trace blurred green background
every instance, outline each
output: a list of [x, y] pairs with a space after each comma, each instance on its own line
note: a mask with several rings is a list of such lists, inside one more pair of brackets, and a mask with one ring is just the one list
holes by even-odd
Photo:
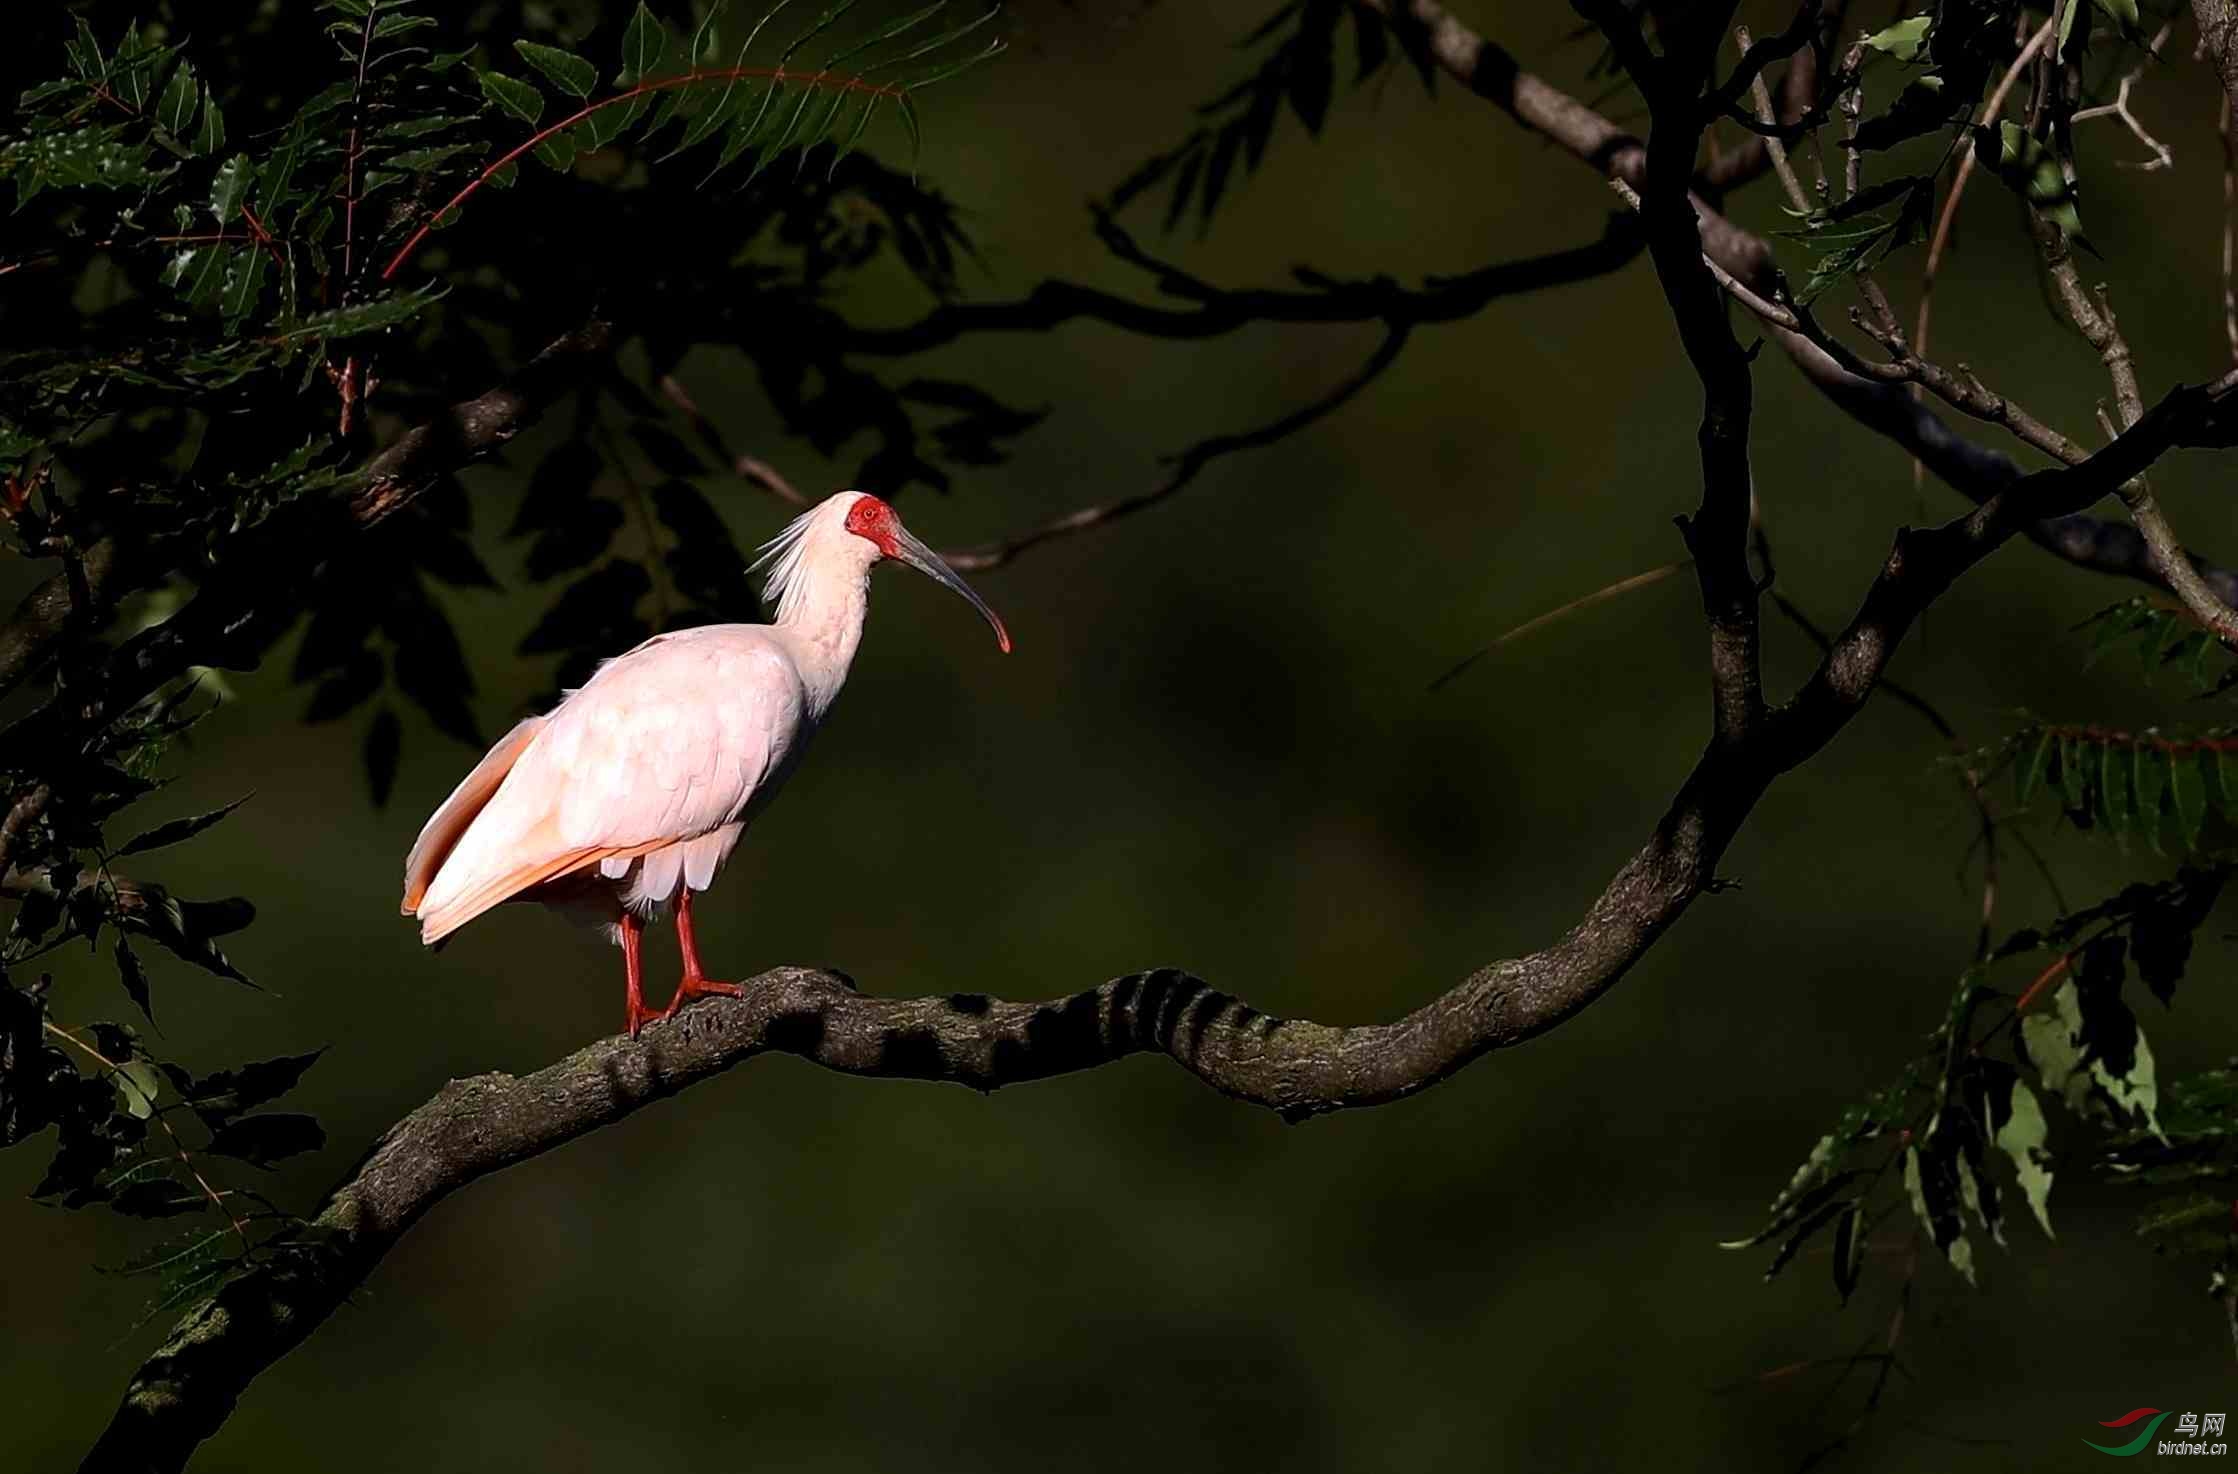
[[[1289, 1129], [1151, 1058], [998, 1094], [840, 1079], [770, 1057], [454, 1197], [414, 1230], [354, 1304], [254, 1386], [197, 1471], [1046, 1469], [1794, 1468], [1854, 1417], [1867, 1374], [1764, 1374], [1885, 1337], [1906, 1238], [1875, 1247], [1864, 1292], [1838, 1310], [1821, 1249], [1767, 1288], [1761, 1252], [1726, 1253], [1836, 1112], [1893, 1074], [1933, 1023], [1974, 935], [1971, 820], [1924, 724], [1878, 700], [1825, 756], [1772, 791], [1723, 866], [1742, 888], [1704, 901], [1610, 997], [1552, 1035], [1395, 1106]], [[1532, 635], [1434, 696], [1428, 679], [1501, 629], [1682, 552], [1670, 518], [1694, 505], [1694, 389], [1645, 262], [1607, 281], [1498, 304], [1475, 320], [1418, 334], [1397, 368], [1340, 415], [1273, 449], [1222, 461], [1173, 503], [977, 580], [1018, 637], [1003, 660], [965, 609], [915, 578], [881, 578], [862, 656], [829, 729], [701, 910], [711, 959], [736, 975], [780, 963], [833, 964], [880, 993], [1060, 994], [1145, 965], [1183, 965], [1265, 1010], [1340, 1022], [1393, 1017], [1484, 962], [1550, 942], [1652, 825], [1706, 733], [1702, 646], [1691, 580], [1675, 578]], [[618, 959], [544, 912], [508, 907], [432, 959], [394, 912], [403, 850], [474, 754], [415, 726], [392, 805], [369, 807], [351, 725], [304, 728], [278, 658], [195, 732], [156, 818], [255, 792], [236, 817], [148, 870], [185, 894], [249, 893], [262, 919], [228, 949], [271, 993], [244, 991], [169, 961], [161, 1049], [190, 1063], [334, 1046], [293, 1098], [332, 1138], [274, 1185], [305, 1208], [383, 1128], [456, 1075], [541, 1067], [618, 1024]], [[1907, 1369], [1842, 1469], [2084, 1468], [2096, 1421], [2140, 1405], [2215, 1410], [2234, 1402], [2230, 1332], [2195, 1263], [2158, 1260], [2129, 1236], [2132, 1203], [2065, 1157], [2055, 1241], [2017, 1220], [1971, 1291], [1940, 1263], [1923, 1265], [1900, 1342]], [[1233, 76], [1262, 0], [1201, 6], [1020, 9], [1013, 53], [933, 102], [926, 169], [965, 208], [984, 255], [967, 291], [1009, 297], [1050, 275], [1149, 293], [1094, 243], [1083, 208]], [[1164, 247], [1220, 283], [1276, 283], [1298, 262], [1338, 275], [1450, 273], [1591, 239], [1613, 202], [1594, 176], [1448, 85], [1432, 100], [1401, 76], [1340, 101], [1324, 142], [1284, 130], [1209, 236]], [[1165, 452], [1273, 417], [1336, 384], [1374, 345], [1374, 329], [1269, 328], [1179, 345], [1082, 324], [1051, 335], [969, 340], [927, 361], [1054, 412], [1015, 460], [903, 507], [928, 542], [958, 547], [1151, 484]], [[99, 1272], [147, 1242], [147, 1226], [29, 1203], [38, 1152], [0, 1157], [0, 1244], [22, 1272], [0, 1287], [0, 1465], [72, 1467], [161, 1328], [130, 1329], [147, 1287]], [[2138, 104], [2177, 155], [2172, 172], [2114, 170], [2144, 150], [2109, 123], [2084, 130], [2088, 225], [2150, 391], [2221, 370], [2215, 93], [2185, 34]], [[2015, 545], [1938, 604], [1895, 668], [1980, 742], [2024, 706], [2056, 720], [2202, 720], [2125, 658], [2086, 672], [2072, 624], [2129, 592]], [[1949, 513], [1956, 499], [1824, 406], [1774, 354], [1759, 364], [1758, 483], [1786, 592], [1831, 624], [1853, 605], [1899, 523]], [[2044, 309], [2009, 197], [1980, 180], [1938, 301], [1937, 350], [2084, 437], [2102, 371]], [[2143, 1016], [2164, 1076], [2221, 1062], [2238, 1039], [2226, 923], [2212, 922], [2174, 1016]], [[494, 732], [550, 679], [511, 653], [547, 596], [454, 595]], [[751, 377], [709, 358], [685, 378], [731, 439], [818, 490], [846, 473], [779, 435]], [[2036, 821], [2028, 823], [2076, 903], [2165, 864]], [[2228, 486], [2196, 455], [2155, 479], [2194, 544], [2238, 559]], [[1455, 7], [1565, 83], [1593, 90], [1559, 11]], [[471, 477], [491, 566], [517, 576], [521, 547], [498, 539], [537, 446]], [[115, 1015], [107, 962], [63, 961], [58, 1016]], [[771, 534], [784, 510], [740, 481], [706, 481], [743, 544]], [[2052, 914], [2046, 887], [2009, 859], [2001, 916], [2014, 927]], [[841, 306], [865, 320], [903, 321], [927, 305], [900, 277]], [[1807, 642], [1771, 625], [1775, 688], [1808, 670]], [[1762, 228], [1782, 224], [1768, 183], [1736, 208]]]

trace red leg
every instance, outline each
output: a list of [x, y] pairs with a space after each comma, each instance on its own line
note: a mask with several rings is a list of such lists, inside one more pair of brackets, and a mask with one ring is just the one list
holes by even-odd
[[634, 1039], [644, 1024], [655, 1015], [645, 1006], [642, 995], [642, 965], [641, 954], [643, 923], [635, 914], [624, 909], [618, 925], [620, 939], [624, 954], [626, 981], [626, 1025], [629, 1036]]
[[670, 1005], [660, 1016], [663, 1020], [671, 1018], [694, 998], [704, 996], [743, 997], [745, 989], [734, 983], [714, 981], [706, 977], [700, 960], [690, 914], [692, 892], [687, 885], [678, 890], [675, 919], [683, 965], [683, 974]]

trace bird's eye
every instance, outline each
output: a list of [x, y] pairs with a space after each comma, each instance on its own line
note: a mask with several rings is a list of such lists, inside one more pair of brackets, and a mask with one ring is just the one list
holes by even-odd
[[861, 496], [849, 510], [845, 523], [846, 530], [871, 542], [884, 550], [889, 550], [897, 520], [891, 507], [879, 498], [865, 494]]

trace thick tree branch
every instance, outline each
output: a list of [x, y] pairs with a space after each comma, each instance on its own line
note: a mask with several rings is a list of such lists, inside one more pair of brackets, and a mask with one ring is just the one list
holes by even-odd
[[[1744, 737], [1762, 711], [1758, 590], [1747, 564], [1752, 488], [1748, 440], [1754, 398], [1750, 364], [1727, 321], [1724, 286], [1705, 257], [1700, 220], [1692, 200], [1693, 163], [1713, 111], [1703, 105], [1713, 59], [1732, 17], [1733, 4], [1711, 4], [1666, 22], [1662, 57], [1649, 53], [1636, 16], [1619, 6], [1594, 3], [1579, 8], [1602, 29], [1650, 105], [1654, 134], [1639, 200], [1651, 257], [1689, 360], [1703, 386], [1703, 410], [1698, 437], [1704, 487], [1696, 516], [1680, 523], [1696, 568], [1709, 634], [1714, 729], [1722, 741]], [[1799, 48], [1810, 27], [1801, 20], [1787, 34]], [[1744, 63], [1742, 89], [1760, 73], [1761, 59], [1754, 69]]]
[[2199, 33], [2201, 49], [2215, 68], [2228, 100], [2238, 106], [2238, 7], [2229, 0], [2194, 0], [2191, 7]]

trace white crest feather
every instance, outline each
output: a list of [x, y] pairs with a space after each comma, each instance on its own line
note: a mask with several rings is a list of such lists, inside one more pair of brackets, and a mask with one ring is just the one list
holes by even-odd
[[801, 596], [803, 565], [807, 537], [824, 503], [800, 514], [760, 548], [748, 572], [768, 570], [763, 592], [773, 620], [783, 620], [794, 608]]

